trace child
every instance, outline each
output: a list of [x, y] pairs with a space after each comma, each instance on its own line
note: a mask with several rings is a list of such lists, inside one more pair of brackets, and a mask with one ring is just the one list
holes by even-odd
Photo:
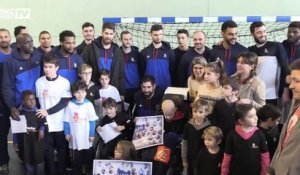
[[196, 163], [194, 165], [194, 174], [197, 175], [220, 175], [221, 173], [221, 165], [223, 157], [223, 151], [219, 146], [219, 145], [222, 141], [223, 134], [221, 129], [217, 127], [213, 126], [211, 126], [204, 130], [203, 137], [206, 148], [204, 148], [198, 152], [196, 159]]
[[212, 114], [208, 117], [214, 125], [220, 127], [222, 131], [224, 136], [223, 138], [224, 144], [227, 135], [230, 131], [234, 129], [236, 122], [235, 117], [234, 117], [236, 101], [238, 101], [237, 95], [240, 87], [240, 83], [233, 78], [229, 77], [223, 80], [222, 85], [222, 94], [224, 98], [216, 102]]
[[193, 167], [192, 165], [195, 160], [197, 153], [200, 149], [205, 147], [203, 139], [201, 138], [204, 130], [210, 125], [209, 121], [206, 117], [208, 108], [208, 104], [206, 100], [201, 99], [196, 101], [192, 104], [192, 119], [186, 123], [185, 127], [183, 132], [181, 150], [182, 148], [182, 160], [184, 168], [184, 171], [190, 175], [193, 175]]
[[45, 125], [44, 127], [45, 119], [43, 118], [37, 118], [36, 113], [37, 110], [35, 96], [33, 92], [29, 90], [22, 91], [22, 104], [20, 108], [20, 115], [25, 115], [27, 123], [27, 133], [16, 134], [17, 140], [13, 140], [18, 144], [19, 155], [25, 166], [26, 174], [35, 175], [44, 175], [44, 156], [45, 150], [44, 135]]
[[85, 98], [87, 94], [86, 92], [87, 86], [85, 82], [78, 80], [72, 87], [72, 92], [75, 97], [71, 100], [66, 108], [64, 117], [63, 122], [64, 120], [64, 132], [66, 140], [69, 142], [69, 147], [71, 151], [71, 160], [73, 160], [73, 174], [81, 174], [83, 164], [84, 165], [92, 165], [92, 160], [93, 160], [91, 147], [94, 139], [94, 134], [96, 122], [94, 121], [98, 119], [96, 115], [93, 105], [90, 101]]
[[[57, 58], [50, 54], [45, 56], [43, 60], [43, 68], [45, 75], [39, 78], [36, 82], [36, 95], [39, 100], [39, 104], [41, 105], [41, 109], [37, 110], [37, 117], [46, 117], [47, 122], [45, 136], [45, 142], [46, 146], [45, 155], [45, 161], [50, 174], [59, 173], [64, 174], [65, 171], [66, 153], [67, 144], [64, 138], [63, 125], [63, 119], [65, 107], [67, 106], [68, 102], [71, 97], [70, 88], [70, 84], [68, 80], [57, 74], [59, 62]], [[57, 158], [58, 156], [57, 166], [55, 164], [54, 157], [54, 148], [57, 152]], [[57, 167], [57, 172], [55, 167]]]
[[81, 79], [82, 80], [86, 83], [87, 87], [86, 92], [86, 99], [87, 99], [94, 104], [96, 100], [100, 98], [99, 93], [99, 91], [100, 87], [98, 85], [91, 81], [92, 71], [92, 67], [90, 65], [86, 64], [83, 64], [78, 67], [78, 75]]
[[257, 121], [256, 110], [252, 105], [248, 104], [240, 104], [236, 106], [236, 116], [238, 123], [235, 128], [235, 130], [229, 133], [226, 142], [224, 157], [221, 170], [223, 175], [233, 174], [254, 175], [265, 175], [267, 172], [267, 168], [269, 165], [269, 156], [268, 149], [265, 138], [263, 134], [257, 127]]
[[103, 101], [110, 97], [115, 100], [118, 104], [118, 111], [121, 111], [122, 106], [121, 103], [122, 102], [121, 99], [119, 92], [117, 88], [109, 84], [110, 82], [110, 75], [108, 70], [103, 69], [103, 70], [100, 71], [100, 76], [99, 80], [101, 85], [101, 89], [99, 90], [100, 98], [100, 114], [99, 116], [101, 121], [105, 114], [105, 111], [101, 107], [103, 103]]
[[274, 154], [278, 144], [279, 134], [279, 130], [277, 126], [281, 117], [281, 111], [275, 105], [269, 104], [267, 104], [258, 110], [258, 111], [257, 115], [259, 120], [259, 124], [258, 128], [263, 132], [266, 138], [271, 160]]
[[224, 68], [224, 64], [222, 60], [217, 60], [217, 61], [209, 63], [205, 66], [204, 71], [204, 84], [200, 85], [197, 91], [196, 99], [194, 100], [202, 99], [207, 100], [208, 104], [208, 111], [207, 115], [212, 113], [216, 101], [217, 101], [223, 98], [222, 93], [222, 87], [220, 82], [226, 77], [225, 71]]
[[110, 74], [108, 70], [103, 69], [100, 73], [100, 77], [99, 80], [101, 85], [101, 89], [99, 91], [101, 100], [103, 101], [109, 97], [113, 98], [117, 103], [120, 102], [121, 102], [121, 98], [118, 89], [108, 83], [110, 83]]
[[192, 72], [191, 76], [187, 79], [189, 91], [190, 101], [194, 101], [195, 98], [197, 94], [197, 91], [200, 85], [203, 84], [204, 80], [204, 76], [203, 78], [204, 72], [204, 68], [207, 63], [206, 59], [202, 57], [195, 57], [192, 62], [191, 67]]
[[114, 151], [114, 158], [118, 160], [129, 160], [133, 161], [137, 159], [136, 151], [135, 147], [132, 142], [126, 140], [122, 140], [117, 143], [117, 144]]
[[119, 140], [121, 140], [129, 137], [128, 135], [130, 127], [132, 123], [128, 116], [122, 113], [118, 113], [117, 110], [117, 103], [113, 98], [109, 97], [103, 102], [103, 106], [105, 109], [106, 114], [100, 123], [96, 128], [97, 132], [102, 132], [102, 127], [108, 124], [115, 122], [117, 126], [114, 128], [117, 132], [121, 132], [122, 133], [106, 143], [105, 144], [102, 140], [98, 145], [97, 151], [96, 155], [96, 158], [106, 159], [114, 157], [114, 149]]

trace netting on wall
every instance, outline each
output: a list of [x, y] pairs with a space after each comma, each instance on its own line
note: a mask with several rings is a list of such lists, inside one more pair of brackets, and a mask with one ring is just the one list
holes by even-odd
[[[192, 39], [193, 33], [198, 30], [201, 30], [205, 32], [207, 39], [207, 46], [210, 47], [221, 40], [221, 28], [222, 22], [204, 22], [200, 23], [161, 23], [164, 28], [164, 41], [169, 41], [173, 49], [174, 48], [178, 47], [177, 41], [176, 34], [179, 29], [185, 29], [189, 31], [190, 35], [190, 46], [193, 46]], [[120, 33], [126, 30], [131, 32], [133, 36], [133, 41], [134, 45], [142, 49], [147, 46], [151, 43], [151, 38], [149, 33], [151, 26], [155, 23], [116, 23], [116, 33], [115, 42], [120, 45]], [[269, 41], [275, 41], [282, 42], [286, 37], [287, 29], [289, 22], [264, 22], [267, 28], [267, 36]], [[243, 45], [247, 47], [254, 44], [254, 40], [250, 33], [250, 29], [251, 22], [237, 22], [238, 26], [238, 37], [237, 41]]]

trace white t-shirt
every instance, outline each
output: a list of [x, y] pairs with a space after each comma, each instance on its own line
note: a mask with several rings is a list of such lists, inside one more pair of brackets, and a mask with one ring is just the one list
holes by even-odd
[[265, 83], [266, 89], [266, 99], [277, 99], [277, 92], [279, 85], [280, 81], [276, 81], [280, 79], [280, 69], [276, 56], [258, 56], [258, 62], [256, 70], [258, 77]]
[[82, 150], [83, 149], [89, 149], [92, 145], [92, 144], [89, 140], [89, 136], [90, 126], [89, 122], [97, 120], [98, 118], [95, 112], [94, 106], [93, 105], [90, 101], [86, 100], [83, 103], [79, 104], [74, 101], [76, 100], [71, 100], [66, 108], [65, 113], [63, 120], [65, 122], [69, 122], [71, 139], [69, 142], [69, 148], [72, 149]]
[[120, 102], [121, 100], [119, 92], [114, 86], [109, 85], [108, 88], [104, 89], [103, 88], [99, 90], [100, 97], [101, 101], [105, 101], [104, 100], [110, 97], [113, 98], [116, 102]]
[[[41, 104], [41, 109], [47, 110], [59, 103], [59, 101], [63, 98], [71, 98], [72, 96], [70, 90], [70, 85], [69, 81], [61, 76], [59, 76], [56, 80], [52, 81], [48, 81], [45, 76], [39, 78], [36, 82], [36, 95], [39, 100], [40, 106]], [[49, 132], [54, 132], [63, 131], [63, 117], [65, 109], [63, 109], [55, 113], [50, 115], [46, 117], [46, 118], [48, 125]]]

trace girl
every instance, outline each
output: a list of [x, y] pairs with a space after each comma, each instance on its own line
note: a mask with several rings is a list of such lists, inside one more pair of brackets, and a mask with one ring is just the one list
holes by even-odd
[[193, 61], [192, 62], [191, 66], [192, 72], [191, 76], [188, 79], [188, 84], [190, 99], [190, 101], [194, 101], [195, 97], [196, 97], [197, 91], [200, 85], [203, 84], [204, 80], [203, 74], [204, 76], [204, 68], [207, 63], [207, 61], [202, 57], [195, 57]]
[[222, 87], [220, 83], [221, 80], [226, 77], [226, 74], [224, 68], [224, 64], [222, 60], [218, 59], [217, 61], [209, 63], [205, 66], [204, 71], [204, 84], [200, 85], [197, 91], [197, 95], [195, 100], [201, 99], [205, 99], [208, 103], [208, 109], [207, 114], [211, 114], [216, 101], [217, 101], [223, 98], [222, 93]]
[[265, 175], [267, 171], [267, 167], [269, 166], [269, 154], [268, 149], [264, 135], [257, 127], [257, 121], [256, 110], [252, 105], [248, 104], [240, 104], [236, 106], [236, 116], [238, 123], [235, 128], [235, 130], [228, 134], [226, 142], [224, 157], [222, 164], [222, 175], [226, 175], [230, 174], [235, 175], [241, 174], [246, 175]]
[[115, 146], [114, 154], [114, 158], [118, 160], [135, 160], [137, 159], [136, 150], [132, 142], [126, 140], [122, 140], [118, 142], [116, 148]]
[[237, 72], [233, 76], [236, 80], [240, 82], [241, 86], [239, 90], [238, 95], [239, 100], [236, 102], [239, 104], [251, 104], [257, 109], [265, 105], [265, 84], [256, 75], [256, 69], [258, 61], [257, 55], [255, 53], [251, 52], [243, 52], [238, 56], [237, 65]]
[[185, 173], [191, 175], [193, 175], [193, 167], [192, 165], [195, 160], [197, 154], [200, 149], [205, 148], [204, 142], [202, 136], [203, 132], [210, 124], [210, 123], [206, 118], [207, 113], [208, 105], [207, 101], [201, 99], [196, 101], [192, 104], [192, 119], [186, 123], [184, 129], [182, 139], [182, 143], [181, 147], [182, 151], [182, 161], [184, 168]]

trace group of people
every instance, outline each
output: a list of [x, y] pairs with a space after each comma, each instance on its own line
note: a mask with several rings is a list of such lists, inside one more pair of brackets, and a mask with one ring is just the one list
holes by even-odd
[[[149, 31], [153, 42], [140, 51], [132, 42], [132, 34], [128, 31], [123, 31], [120, 36], [122, 46], [114, 44], [115, 27], [114, 23], [103, 23], [101, 37], [95, 38], [94, 24], [87, 22], [82, 25], [84, 41], [76, 47], [75, 34], [69, 30], [62, 31], [59, 35], [59, 46], [51, 46], [51, 34], [47, 31], [40, 32], [39, 38], [40, 46], [35, 49], [32, 38], [24, 26], [15, 27], [16, 43], [11, 43], [10, 31], [0, 28], [0, 70], [1, 74], [0, 109], [0, 175], [9, 173], [8, 165], [9, 159], [7, 147], [7, 137], [10, 125], [9, 116], [14, 120], [20, 120], [20, 116], [24, 115], [27, 121], [27, 133], [13, 134], [14, 147], [23, 163], [26, 174], [66, 174], [66, 167], [72, 167], [71, 174], [91, 173], [93, 159], [116, 159], [149, 161], [153, 163], [152, 174], [179, 174], [183, 172], [189, 175], [212, 174], [250, 174], [297, 174], [300, 164], [296, 161], [298, 156], [297, 143], [300, 91], [300, 61], [296, 60], [300, 55], [300, 22], [291, 22], [288, 27], [287, 39], [281, 43], [267, 40], [266, 25], [262, 22], [253, 22], [249, 29], [256, 43], [248, 49], [237, 42], [238, 25], [232, 20], [223, 22], [221, 29], [222, 40], [210, 48], [206, 46], [206, 37], [204, 32], [200, 30], [193, 32], [193, 48], [188, 45], [189, 33], [185, 28], [177, 31], [178, 47], [173, 50], [168, 42], [163, 41], [163, 26], [155, 23]], [[164, 144], [136, 151], [131, 141], [137, 116], [164, 115]], [[105, 142], [101, 137], [105, 125], [111, 125], [120, 134], [111, 140]], [[188, 99], [184, 100], [180, 94], [164, 94], [165, 89], [172, 87], [187, 87], [189, 91]], [[290, 111], [287, 117], [282, 114], [282, 110]], [[277, 126], [279, 121], [284, 124], [283, 128]]]

